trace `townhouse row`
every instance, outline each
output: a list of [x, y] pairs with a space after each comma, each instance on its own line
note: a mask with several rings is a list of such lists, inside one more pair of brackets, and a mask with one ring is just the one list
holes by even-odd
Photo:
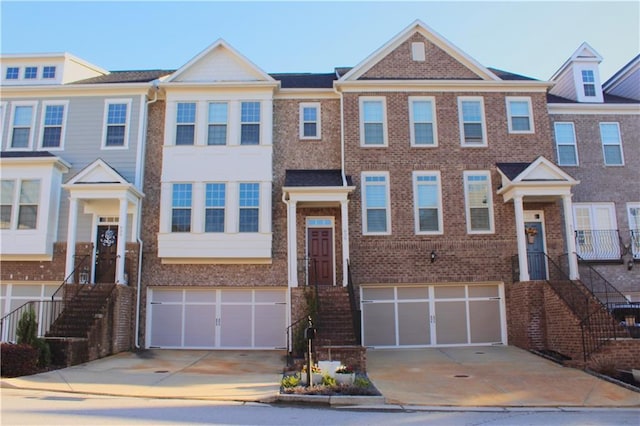
[[0, 313], [2, 317], [28, 300], [46, 300], [63, 283], [119, 283], [128, 320], [117, 332], [121, 348], [285, 348], [288, 327], [302, 316], [305, 287], [355, 285], [361, 316], [362, 345], [375, 347], [504, 344], [535, 339], [517, 320], [521, 306], [534, 302], [510, 296], [515, 285], [549, 278], [556, 263], [574, 280], [580, 277], [580, 267], [586, 260], [632, 301], [640, 297], [640, 187], [640, 61], [638, 56], [602, 85], [597, 66], [603, 59], [585, 42], [547, 82], [483, 66], [418, 20], [352, 68], [336, 68], [333, 73], [266, 73], [221, 39], [176, 70], [108, 71], [68, 54], [3, 55], [0, 112], [2, 195], [0, 210]]

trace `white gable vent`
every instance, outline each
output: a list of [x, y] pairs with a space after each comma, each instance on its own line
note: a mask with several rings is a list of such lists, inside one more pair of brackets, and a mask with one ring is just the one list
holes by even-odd
[[425, 44], [422, 42], [413, 42], [411, 46], [412, 48], [412, 59], [415, 61], [425, 61]]

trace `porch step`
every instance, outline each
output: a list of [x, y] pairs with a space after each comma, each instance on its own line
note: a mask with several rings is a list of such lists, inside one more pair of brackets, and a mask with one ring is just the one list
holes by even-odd
[[349, 297], [347, 289], [343, 287], [319, 287], [318, 291], [319, 313], [318, 311], [317, 326], [318, 332], [315, 342], [316, 347], [337, 346], [350, 346], [357, 345], [353, 327], [353, 319]]

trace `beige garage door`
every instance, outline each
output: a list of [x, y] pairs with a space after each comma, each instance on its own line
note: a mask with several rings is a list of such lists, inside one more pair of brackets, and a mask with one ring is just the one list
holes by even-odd
[[377, 347], [421, 347], [428, 346], [506, 344], [505, 322], [503, 289], [501, 284], [464, 284], [441, 286], [415, 286], [361, 287], [362, 333], [363, 345]]
[[267, 290], [203, 289], [181, 289], [153, 288], [149, 290], [147, 312], [147, 325], [148, 347], [196, 349], [272, 349], [285, 347], [286, 331], [286, 290], [280, 289]]

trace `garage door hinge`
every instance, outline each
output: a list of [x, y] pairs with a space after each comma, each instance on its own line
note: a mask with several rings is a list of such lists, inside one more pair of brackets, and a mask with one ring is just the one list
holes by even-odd
[[158, 346], [151, 346], [148, 348], [153, 349], [160, 349], [160, 347]]
[[162, 302], [150, 302], [151, 305], [160, 304], [162, 304]]
[[491, 297], [490, 300], [501, 300], [501, 298], [499, 297]]
[[277, 302], [274, 304], [279, 305], [285, 305], [288, 303], [284, 302]]

